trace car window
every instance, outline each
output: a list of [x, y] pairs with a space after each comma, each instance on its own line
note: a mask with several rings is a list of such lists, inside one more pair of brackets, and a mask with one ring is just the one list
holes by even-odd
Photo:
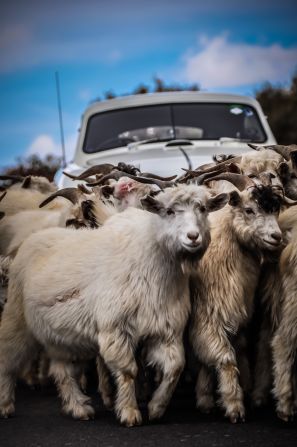
[[251, 106], [235, 104], [219, 104], [215, 103], [203, 104], [179, 104], [173, 105], [174, 124], [181, 126], [190, 126], [202, 128], [203, 133], [203, 139], [210, 140], [226, 137], [235, 138], [257, 142], [264, 142], [266, 137], [256, 112]]
[[83, 152], [92, 153], [127, 145], [129, 143], [150, 139], [162, 140], [179, 139], [200, 140], [214, 140], [224, 137], [236, 138], [261, 143], [267, 139], [256, 112], [251, 106], [239, 104], [207, 103], [182, 103], [175, 104], [154, 105], [119, 109], [95, 114], [88, 121], [83, 148]]

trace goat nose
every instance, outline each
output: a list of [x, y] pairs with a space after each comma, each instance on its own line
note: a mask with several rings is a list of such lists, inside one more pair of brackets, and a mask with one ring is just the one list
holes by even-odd
[[195, 241], [198, 239], [199, 235], [199, 233], [197, 232], [191, 231], [193, 232], [189, 232], [188, 231], [187, 236], [190, 240]]
[[278, 232], [275, 232], [271, 233], [271, 236], [275, 241], [280, 242], [282, 238], [282, 234]]

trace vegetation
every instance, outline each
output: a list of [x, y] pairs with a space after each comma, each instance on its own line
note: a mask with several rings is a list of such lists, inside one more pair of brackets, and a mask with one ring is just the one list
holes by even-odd
[[[197, 84], [185, 85], [176, 84], [166, 85], [162, 79], [155, 77], [153, 80], [153, 86], [152, 88], [142, 83], [131, 92], [119, 96], [125, 96], [133, 94], [142, 94], [162, 92], [183, 91], [199, 91], [200, 89]], [[112, 99], [118, 96], [111, 89], [104, 94], [104, 99]], [[97, 98], [93, 101], [100, 101], [100, 98]]]
[[263, 88], [256, 93], [256, 98], [260, 103], [264, 111], [268, 118], [269, 123], [278, 143], [287, 145], [292, 144], [297, 144], [297, 72], [293, 77], [290, 88], [286, 89], [281, 87], [275, 87], [270, 84], [265, 85]]
[[52, 181], [56, 172], [60, 168], [61, 162], [61, 158], [51, 155], [47, 155], [43, 160], [37, 155], [32, 155], [24, 159], [18, 158], [15, 166], [7, 168], [4, 173], [8, 175], [17, 175], [24, 176], [30, 175], [43, 176], [47, 177], [51, 181]]

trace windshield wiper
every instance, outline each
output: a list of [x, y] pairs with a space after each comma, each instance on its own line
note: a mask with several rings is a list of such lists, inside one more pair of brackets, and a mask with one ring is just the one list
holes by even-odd
[[127, 146], [127, 147], [129, 150], [136, 149], [141, 145], [143, 144], [147, 144], [155, 142], [161, 142], [172, 141], [176, 139], [172, 137], [162, 138], [157, 137], [153, 137], [149, 139], [140, 140], [135, 142], [128, 143]]
[[219, 141], [221, 144], [226, 143], [233, 142], [237, 142], [248, 143], [253, 141], [250, 139], [245, 139], [229, 137], [221, 137], [220, 136]]
[[187, 162], [188, 166], [188, 169], [192, 170], [192, 164], [190, 159], [188, 155], [185, 150], [181, 147], [181, 144], [193, 144], [188, 140], [184, 139], [180, 140], [173, 137], [165, 138], [161, 138], [155, 137], [149, 139], [143, 140], [133, 143], [129, 143], [127, 146], [129, 150], [136, 149], [137, 149], [139, 145], [143, 144], [147, 144], [153, 142], [163, 142], [167, 141], [176, 142], [177, 149], [179, 149], [185, 158]]

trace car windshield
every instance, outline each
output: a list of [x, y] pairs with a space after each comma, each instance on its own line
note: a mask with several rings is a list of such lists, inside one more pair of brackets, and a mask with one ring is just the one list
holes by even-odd
[[127, 144], [144, 140], [161, 141], [176, 139], [199, 140], [218, 140], [225, 137], [246, 141], [261, 143], [267, 139], [255, 109], [247, 104], [205, 103], [183, 103], [181, 104], [172, 104], [156, 105], [126, 108], [98, 113], [92, 116], [88, 122], [83, 148], [85, 153], [93, 153], [127, 145]]

